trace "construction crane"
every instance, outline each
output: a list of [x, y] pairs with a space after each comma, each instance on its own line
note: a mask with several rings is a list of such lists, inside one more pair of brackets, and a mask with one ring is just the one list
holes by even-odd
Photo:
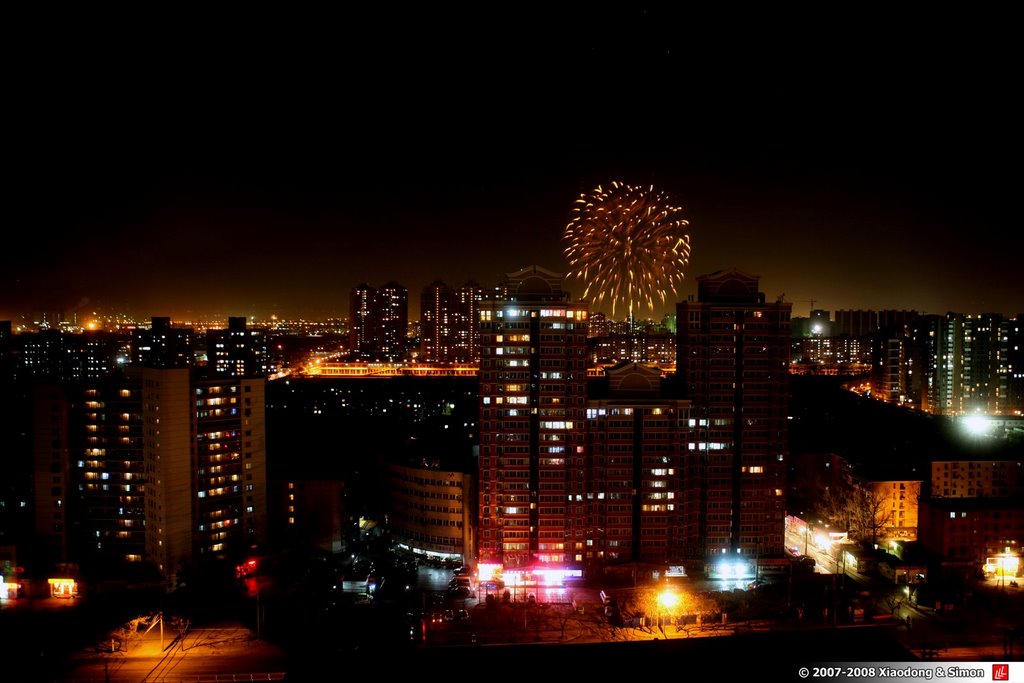
[[819, 300], [813, 299], [808, 300], [798, 300], [795, 302], [804, 303], [809, 303], [810, 306], [809, 311], [812, 312], [815, 310], [815, 303]]
[[[792, 303], [810, 303], [810, 311], [813, 311], [815, 303], [819, 300], [816, 299], [812, 299], [808, 300], [797, 300]], [[785, 292], [778, 295], [776, 302], [778, 303], [783, 303], [785, 300]]]

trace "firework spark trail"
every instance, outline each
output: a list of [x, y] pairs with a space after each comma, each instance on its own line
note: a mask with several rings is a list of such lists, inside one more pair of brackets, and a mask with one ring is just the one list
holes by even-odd
[[677, 286], [683, 281], [690, 254], [690, 238], [686, 231], [689, 222], [682, 217], [682, 208], [671, 204], [666, 196], [653, 188], [632, 186], [615, 181], [606, 189], [600, 186], [576, 199], [572, 217], [562, 235], [568, 245], [564, 251], [570, 266], [569, 275], [584, 284], [583, 300], [592, 296], [598, 305], [608, 298], [614, 315], [617, 305], [623, 302], [632, 318], [637, 307], [645, 304], [653, 313], [656, 298], [664, 304], [669, 292], [677, 293]]

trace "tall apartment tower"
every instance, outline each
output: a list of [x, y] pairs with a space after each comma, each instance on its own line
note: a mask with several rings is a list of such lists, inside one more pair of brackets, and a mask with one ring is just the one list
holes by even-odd
[[470, 280], [455, 291], [455, 317], [453, 329], [455, 350], [453, 360], [460, 363], [478, 362], [480, 354], [480, 332], [478, 327], [479, 311], [483, 293], [479, 284]]
[[1002, 382], [1003, 377], [1000, 373], [1000, 357], [1005, 358], [1005, 345], [1001, 343], [1005, 336], [1002, 329], [1002, 316], [998, 314], [969, 315], [964, 318], [963, 353], [962, 373], [963, 377], [963, 409], [965, 413], [1001, 414], [1006, 405], [1006, 389]]
[[368, 284], [362, 283], [352, 288], [350, 292], [349, 345], [353, 358], [360, 360], [368, 360], [375, 359], [377, 351], [376, 326], [376, 289]]
[[914, 396], [920, 410], [927, 412], [942, 412], [939, 408], [938, 382], [939, 368], [939, 348], [943, 317], [933, 314], [921, 315], [913, 332], [913, 341], [911, 353], [911, 361], [915, 370], [916, 377], [914, 385], [916, 389]]
[[33, 551], [35, 562], [39, 568], [67, 562], [113, 570], [144, 561], [145, 530], [140, 382], [122, 373], [113, 373], [101, 379], [35, 383], [32, 390], [34, 501], [37, 537], [41, 542]]
[[951, 312], [941, 316], [922, 316], [923, 326], [918, 342], [923, 348], [922, 353], [930, 355], [925, 364], [925, 381], [934, 398], [924, 407], [931, 412], [944, 415], [988, 414], [1003, 415], [1019, 414], [1024, 405], [1021, 401], [1021, 348], [1020, 317], [1005, 319], [999, 314], [969, 315]]
[[75, 479], [75, 495], [71, 503], [75, 510], [69, 531], [75, 557], [84, 563], [113, 567], [143, 562], [145, 553], [144, 469], [141, 382], [122, 373], [115, 373], [107, 377], [75, 385], [71, 397], [70, 465]]
[[190, 368], [142, 368], [141, 375], [143, 442], [145, 489], [146, 556], [166, 578], [172, 579], [186, 568], [200, 566], [211, 560], [239, 560], [253, 547], [266, 543], [267, 518], [264, 378], [198, 378]]
[[127, 360], [128, 339], [125, 334], [102, 331], [87, 331], [80, 333], [63, 332], [56, 329], [48, 329], [32, 333], [19, 334], [21, 375], [57, 381], [69, 381], [100, 378], [109, 374]]
[[438, 280], [429, 284], [421, 291], [420, 306], [420, 359], [425, 362], [438, 363], [450, 363], [454, 354], [453, 342], [454, 310], [452, 293], [447, 284]]
[[406, 288], [394, 281], [390, 281], [378, 289], [379, 352], [381, 359], [391, 362], [398, 362], [405, 359], [406, 347], [406, 342], [408, 334], [408, 292]]
[[1016, 316], [1007, 320], [1005, 325], [1007, 345], [1006, 360], [1007, 389], [1010, 404], [1020, 414], [1024, 414], [1024, 314], [1017, 314]]
[[482, 290], [476, 283], [470, 282], [460, 288], [452, 290], [443, 281], [434, 281], [421, 291], [420, 348], [420, 358], [426, 362], [445, 363], [469, 363], [479, 359], [479, 336], [478, 321]]
[[211, 374], [222, 377], [265, 377], [269, 372], [269, 350], [265, 330], [247, 328], [246, 317], [229, 317], [227, 329], [211, 329], [206, 332], [207, 342], [208, 368]]
[[586, 380], [587, 304], [572, 302], [568, 293], [562, 289], [563, 276], [535, 265], [507, 275], [497, 288], [484, 296], [480, 304], [480, 420], [478, 564], [493, 564], [504, 568], [540, 566], [556, 567], [574, 562], [585, 533], [584, 427]]
[[586, 449], [589, 466], [584, 470], [587, 487], [585, 502], [587, 513], [586, 542], [576, 548], [587, 565], [615, 564], [621, 562], [684, 565], [694, 559], [703, 561], [703, 549], [696, 544], [699, 516], [697, 492], [688, 470], [694, 458], [689, 449], [690, 402], [667, 395], [661, 370], [656, 366], [624, 361], [606, 370], [606, 381], [591, 387], [586, 406]]
[[898, 404], [912, 403], [916, 398], [911, 385], [911, 381], [909, 360], [911, 356], [910, 350], [911, 330], [901, 326], [879, 328], [873, 339], [872, 350], [871, 386], [873, 395], [887, 402]]
[[689, 447], [698, 460], [693, 469], [699, 493], [699, 536], [713, 573], [719, 560], [731, 559], [749, 563], [761, 555], [777, 552], [783, 547], [786, 463], [788, 455], [787, 415], [791, 304], [780, 300], [769, 304], [758, 290], [759, 278], [733, 269], [697, 277], [697, 300], [677, 303], [678, 348], [676, 377], [684, 397], [690, 400], [694, 429]]
[[133, 333], [132, 348], [132, 364], [140, 366], [176, 368], [191, 367], [195, 361], [195, 348], [194, 329], [186, 327], [172, 327], [170, 317], [152, 317], [150, 329], [138, 329]]
[[362, 282], [350, 291], [350, 349], [357, 360], [398, 362], [405, 358], [408, 321], [408, 291], [398, 283], [390, 281], [378, 289]]
[[[75, 563], [94, 578], [148, 563], [160, 571], [170, 587], [182, 569], [201, 566], [208, 559], [235, 560], [266, 541], [267, 526], [264, 376], [242, 376], [195, 364], [191, 328], [173, 328], [167, 318], [155, 318], [153, 328], [136, 332], [129, 349], [118, 357], [139, 359], [137, 363], [97, 377], [49, 372], [26, 385], [28, 449], [32, 480], [32, 511], [36, 542], [24, 547], [24, 553], [40, 572], [57, 563]], [[229, 356], [238, 363], [224, 367], [253, 368], [260, 364], [240, 351], [249, 349], [247, 344], [237, 344]], [[12, 536], [5, 528], [0, 528], [0, 537]], [[19, 445], [9, 437], [12, 454]], [[19, 473], [11, 469], [11, 481]]]
[[74, 485], [69, 457], [70, 437], [68, 425], [69, 401], [67, 389], [59, 384], [38, 384], [31, 389], [31, 432], [32, 474], [31, 503], [34, 514], [34, 551], [37, 562], [62, 563], [70, 561], [68, 530], [71, 512], [68, 505], [73, 496]]

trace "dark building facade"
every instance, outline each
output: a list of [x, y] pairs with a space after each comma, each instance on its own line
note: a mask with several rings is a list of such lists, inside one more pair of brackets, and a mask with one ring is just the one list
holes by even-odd
[[628, 563], [685, 565], [689, 560], [703, 560], [701, 550], [696, 544], [699, 517], [691, 461], [695, 458], [689, 449], [690, 401], [669, 397], [662, 371], [654, 366], [625, 361], [606, 370], [605, 381], [592, 381], [586, 409], [585, 446], [589, 466], [585, 470], [586, 541], [584, 547], [584, 560], [589, 566]]
[[270, 371], [268, 342], [266, 330], [249, 328], [244, 317], [230, 317], [226, 328], [207, 330], [206, 336], [207, 352], [207, 367], [210, 375], [220, 377], [266, 377]]
[[696, 461], [694, 489], [699, 492], [698, 541], [712, 566], [724, 559], [738, 560], [747, 566], [758, 557], [784, 547], [786, 461], [788, 456], [788, 371], [791, 304], [780, 300], [769, 304], [758, 290], [759, 278], [733, 269], [697, 277], [698, 291], [696, 299], [677, 303], [678, 337], [676, 375], [683, 396], [690, 401], [694, 426], [690, 448]]

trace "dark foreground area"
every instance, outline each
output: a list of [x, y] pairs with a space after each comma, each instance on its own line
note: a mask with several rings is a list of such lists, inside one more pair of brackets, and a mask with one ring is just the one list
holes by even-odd
[[[164, 681], [198, 680], [197, 675], [209, 676], [213, 655], [231, 655], [223, 661], [238, 671], [285, 671], [285, 681], [333, 681], [357, 671], [370, 671], [386, 680], [409, 677], [430, 680], [475, 676], [488, 681], [519, 680], [557, 680], [587, 676], [657, 676], [661, 679], [695, 681], [745, 680], [754, 676], [767, 676], [774, 681], [799, 680], [798, 669], [818, 662], [915, 661], [917, 657], [900, 645], [899, 632], [888, 626], [761, 631], [700, 638], [603, 643], [540, 643], [497, 645], [433, 646], [388, 642], [347, 650], [329, 647], [312, 632], [305, 632], [318, 647], [304, 647], [294, 651], [270, 649], [252, 633], [247, 641], [237, 641], [225, 652], [196, 650], [181, 661]], [[93, 627], [84, 627], [90, 616], [88, 609], [50, 612], [10, 610], [0, 613], [2, 655], [11, 675], [3, 680], [81, 683], [114, 680], [103, 668], [104, 654], [97, 650]], [[295, 631], [303, 631], [308, 625], [293, 623]]]
[[[0, 609], [0, 653], [6, 665], [3, 681], [61, 683], [116, 683], [141, 680], [166, 682], [240, 680], [335, 681], [363, 672], [386, 680], [412, 678], [419, 680], [455, 679], [469, 675], [493, 681], [550, 680], [652, 676], [671, 681], [742, 681], [760, 677], [775, 681], [799, 681], [801, 668], [841, 663], [876, 663], [936, 661], [1021, 661], [1024, 645], [1019, 638], [1008, 644], [978, 640], [977, 620], [919, 614], [912, 631], [899, 621], [835, 626], [797, 626], [781, 623], [726, 634], [682, 637], [678, 631], [669, 631], [669, 639], [635, 633], [636, 640], [609, 642], [560, 641], [557, 632], [545, 632], [545, 639], [527, 643], [495, 644], [482, 636], [473, 644], [435, 645], [389, 637], [389, 620], [367, 618], [374, 610], [352, 609], [365, 617], [346, 619], [330, 628], [328, 622], [305, 618], [287, 619], [274, 634], [265, 632], [260, 638], [247, 622], [227, 622], [223, 628], [211, 629], [212, 624], [193, 622], [183, 648], [173, 648], [174, 631], [170, 627], [160, 636], [154, 628], [131, 639], [129, 653], [108, 651], [109, 640], [96, 641], [102, 625], [117, 618], [108, 602], [102, 611], [84, 602], [53, 609]], [[923, 635], [947, 646], [928, 654], [920, 647]], [[1015, 612], [1001, 611], [1001, 620], [1015, 625]], [[999, 592], [1003, 604], [1012, 596]], [[972, 651], [959, 646], [970, 643], [976, 646]]]
[[[818, 630], [795, 632], [785, 631], [702, 638], [605, 643], [537, 644], [425, 648], [398, 653], [381, 650], [368, 650], [362, 656], [367, 665], [388, 679], [409, 675], [428, 680], [469, 676], [488, 681], [557, 680], [597, 680], [653, 678], [668, 681], [742, 681], [756, 678], [777, 681], [802, 680], [798, 673], [800, 666], [811, 666], [816, 662], [861, 661], [914, 661], [914, 657], [898, 644], [885, 628], [870, 627]], [[345, 670], [351, 664], [310, 661], [290, 663], [288, 681], [322, 681]]]

